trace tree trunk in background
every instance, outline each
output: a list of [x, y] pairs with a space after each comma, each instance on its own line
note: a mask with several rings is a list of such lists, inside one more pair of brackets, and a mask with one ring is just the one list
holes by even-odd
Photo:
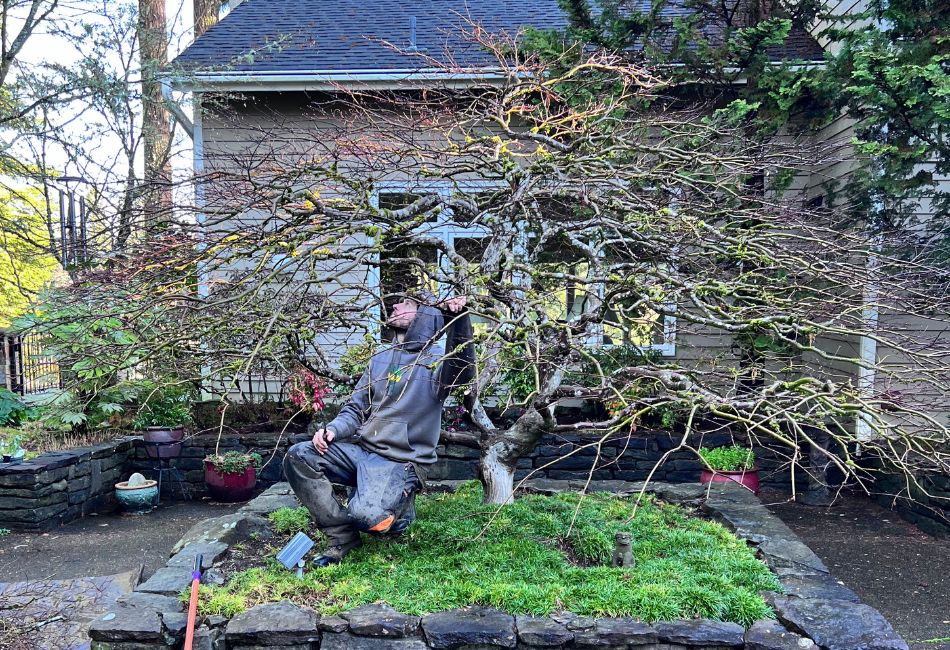
[[139, 16], [137, 32], [140, 48], [140, 60], [142, 72], [143, 132], [145, 166], [142, 210], [145, 228], [150, 229], [172, 219], [172, 176], [170, 159], [171, 141], [170, 117], [164, 106], [161, 87], [158, 75], [161, 67], [167, 63], [166, 17], [164, 0], [139, 0]]
[[194, 30], [194, 38], [196, 39], [206, 32], [212, 26], [217, 22], [222, 0], [194, 0], [193, 6]]

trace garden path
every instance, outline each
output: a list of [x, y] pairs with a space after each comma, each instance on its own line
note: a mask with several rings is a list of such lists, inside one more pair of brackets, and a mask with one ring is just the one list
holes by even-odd
[[[76, 650], [89, 647], [86, 627], [91, 619], [109, 609], [121, 594], [130, 591], [139, 580], [147, 578], [166, 562], [171, 548], [191, 526], [202, 520], [223, 515], [235, 510], [243, 504], [223, 504], [195, 501], [164, 504], [149, 514], [140, 516], [104, 515], [87, 517], [46, 533], [13, 533], [0, 537], [0, 601], [15, 607], [7, 610], [13, 618], [0, 616], [0, 648], [7, 650]], [[41, 623], [40, 627], [24, 632], [21, 627], [24, 620]]]
[[863, 495], [845, 492], [830, 508], [812, 507], [787, 502], [788, 493], [763, 490], [760, 499], [795, 532], [822, 560], [836, 577], [857, 593], [863, 602], [879, 610], [914, 650], [950, 650], [950, 538], [939, 539], [928, 535], [899, 517], [897, 513], [883, 508]]

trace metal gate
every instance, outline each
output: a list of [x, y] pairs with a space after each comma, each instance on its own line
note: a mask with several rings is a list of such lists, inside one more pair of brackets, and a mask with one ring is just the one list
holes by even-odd
[[4, 369], [6, 388], [21, 395], [35, 394], [50, 389], [57, 389], [63, 387], [59, 367], [54, 358], [44, 353], [40, 336], [34, 333], [16, 335], [2, 334]]

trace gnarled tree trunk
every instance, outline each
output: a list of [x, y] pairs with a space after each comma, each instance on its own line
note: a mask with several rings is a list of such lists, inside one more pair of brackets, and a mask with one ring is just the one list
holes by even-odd
[[484, 503], [503, 505], [510, 503], [513, 498], [515, 469], [520, 458], [534, 449], [542, 434], [543, 419], [537, 411], [531, 410], [525, 414], [509, 429], [499, 434], [489, 437], [482, 447], [479, 465], [480, 474], [484, 490]]

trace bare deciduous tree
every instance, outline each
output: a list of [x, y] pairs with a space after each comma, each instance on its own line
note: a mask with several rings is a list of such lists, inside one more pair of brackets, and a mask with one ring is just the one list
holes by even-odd
[[[223, 394], [245, 379], [257, 363], [279, 377], [299, 362], [339, 382], [353, 381], [334, 366], [341, 333], [377, 331], [383, 309], [415, 282], [449, 294], [467, 294], [477, 323], [478, 373], [461, 398], [471, 407], [473, 431], [450, 434], [450, 441], [478, 448], [486, 500], [501, 504], [513, 497], [516, 463], [548, 432], [582, 432], [596, 451], [608, 437], [630, 437], [646, 422], [673, 424], [678, 450], [694, 448], [698, 432], [726, 431], [739, 441], [779, 448], [800, 472], [829, 464], [868, 490], [874, 471], [902, 470], [912, 485], [919, 469], [948, 469], [947, 391], [947, 272], [927, 245], [902, 230], [871, 236], [861, 224], [841, 221], [833, 209], [808, 204], [794, 188], [818, 164], [828, 162], [821, 147], [805, 140], [760, 137], [743, 129], [742, 106], [704, 107], [655, 71], [600, 53], [574, 53], [554, 66], [522, 55], [515, 44], [476, 33], [498, 62], [496, 78], [465, 91], [431, 86], [424, 91], [360, 92], [341, 89], [284, 114], [253, 98], [206, 98], [205, 106], [219, 123], [257, 131], [246, 147], [208, 147], [201, 218], [86, 280], [81, 289], [62, 298], [94, 305], [96, 319], [112, 313], [135, 332], [134, 343], [98, 343], [88, 351], [115, 366], [146, 362]], [[580, 399], [596, 406], [584, 422], [558, 422], [553, 408]], [[861, 338], [873, 339], [881, 353], [870, 359], [854, 352]], [[872, 386], [857, 383], [859, 367], [878, 377]], [[859, 417], [873, 434], [859, 438], [854, 425]], [[873, 327], [866, 318], [869, 307], [881, 314]]]

